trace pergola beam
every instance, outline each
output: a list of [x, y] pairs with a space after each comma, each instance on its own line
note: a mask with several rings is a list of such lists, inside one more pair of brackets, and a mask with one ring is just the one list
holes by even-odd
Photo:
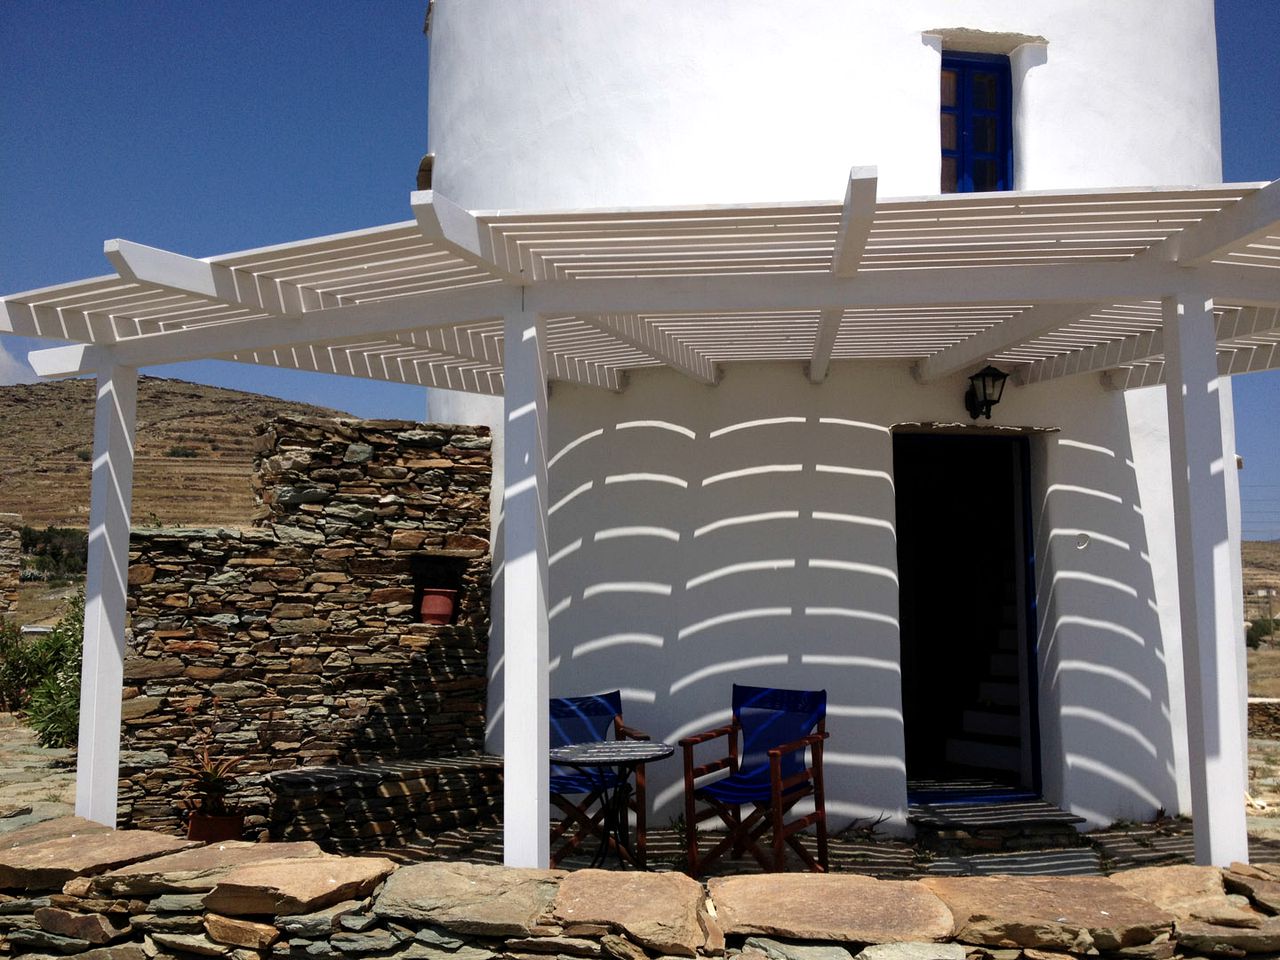
[[638, 315], [622, 315], [607, 314], [594, 316], [584, 315], [581, 319], [618, 340], [648, 355], [697, 382], [714, 386], [722, 375], [718, 365], [702, 354], [684, 344], [668, 332], [660, 330]]
[[836, 238], [832, 261], [832, 273], [838, 277], [850, 277], [856, 274], [874, 221], [878, 179], [876, 166], [862, 166], [851, 169], [845, 193], [839, 229]]
[[928, 383], [964, 370], [1000, 353], [1062, 327], [1091, 314], [1099, 305], [1092, 303], [1068, 302], [1035, 306], [1005, 321], [921, 361], [917, 367], [917, 377], [923, 383]]
[[1210, 262], [1263, 237], [1280, 233], [1280, 180], [1277, 180], [1219, 212], [1184, 231], [1176, 240], [1179, 263], [1184, 266], [1199, 266]]
[[410, 202], [421, 233], [425, 239], [449, 248], [457, 257], [502, 279], [518, 284], [527, 282], [517, 263], [514, 269], [498, 260], [491, 239], [471, 213], [437, 192], [426, 190], [411, 192]]
[[[878, 179], [877, 167], [872, 166], [852, 168], [846, 188], [839, 229], [834, 246], [831, 270], [833, 276], [843, 278], [856, 276], [874, 220]], [[826, 378], [844, 312], [842, 308], [830, 308], [822, 311], [815, 336], [814, 345], [806, 372], [811, 382], [820, 383]]]
[[[1025, 367], [1016, 374], [1019, 384], [1024, 386], [1076, 375], [1107, 370], [1133, 364], [1143, 364], [1164, 356], [1166, 349], [1166, 337], [1163, 329], [1157, 329], [1130, 337], [1082, 350], [1043, 359]], [[1280, 309], [1246, 307], [1222, 313], [1216, 320], [1216, 341], [1221, 344], [1237, 339], [1280, 331]]]
[[843, 308], [832, 308], [821, 311], [810, 361], [806, 370], [807, 378], [814, 384], [823, 382], [828, 374], [830, 362], [844, 314]]
[[1189, 271], [1167, 261], [1154, 260], [1029, 267], [961, 267], [906, 271], [894, 270], [861, 271], [856, 277], [844, 278], [821, 274], [773, 274], [546, 281], [525, 286], [525, 307], [551, 315], [685, 312], [704, 313], [747, 311], [997, 304], [1082, 304], [1081, 291], [1088, 291], [1090, 304], [1157, 299], [1167, 290], [1181, 291], [1194, 285], [1237, 302], [1274, 302], [1278, 294], [1275, 279], [1216, 265]]
[[260, 279], [251, 275], [241, 275], [229, 267], [121, 239], [114, 239], [104, 242], [104, 255], [123, 279], [273, 315], [290, 315], [321, 308], [341, 305], [341, 300], [332, 296], [324, 299], [315, 291], [305, 290], [292, 283]]

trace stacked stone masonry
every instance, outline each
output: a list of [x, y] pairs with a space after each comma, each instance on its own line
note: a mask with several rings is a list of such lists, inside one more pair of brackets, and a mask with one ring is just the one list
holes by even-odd
[[21, 515], [9, 513], [0, 513], [0, 617], [12, 610], [18, 599], [18, 592], [20, 580], [21, 542], [20, 530], [22, 525]]
[[[239, 785], [229, 798], [248, 814], [248, 836], [308, 837], [342, 847], [358, 830], [369, 845], [406, 840], [406, 823], [428, 830], [494, 815], [499, 794], [493, 762], [476, 762], [483, 745], [490, 573], [489, 534], [490, 437], [483, 427], [380, 421], [278, 419], [260, 428], [254, 485], [261, 507], [250, 529], [136, 529], [132, 532], [129, 578], [130, 643], [125, 666], [119, 824], [180, 833], [188, 799], [174, 767], [207, 745], [215, 756], [240, 756]], [[269, 774], [338, 764], [357, 769], [397, 762], [402, 779], [445, 778], [450, 785], [425, 810], [405, 816], [404, 803], [367, 803], [353, 820], [347, 795], [324, 802], [284, 791], [272, 809]], [[458, 590], [452, 623], [418, 623], [422, 591], [433, 586]]]
[[181, 960], [223, 956], [231, 960], [377, 958], [392, 960], [652, 960], [708, 957], [747, 960], [1069, 960], [1073, 956], [1137, 960], [1274, 955], [1280, 948], [1280, 865], [1146, 867], [1102, 877], [943, 877], [891, 882], [853, 874], [730, 876], [701, 884], [678, 872], [528, 870], [441, 861], [402, 866], [380, 856], [342, 857], [325, 853], [312, 843], [224, 843], [205, 846], [149, 831], [112, 831], [74, 817], [13, 831], [0, 839], [0, 956], [39, 958], [75, 956], [85, 960]]

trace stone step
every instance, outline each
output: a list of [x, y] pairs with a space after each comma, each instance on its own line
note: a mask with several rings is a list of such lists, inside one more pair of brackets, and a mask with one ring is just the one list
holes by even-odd
[[348, 853], [404, 846], [461, 826], [491, 821], [500, 814], [502, 794], [502, 758], [481, 754], [415, 760], [393, 760], [354, 765], [315, 766], [276, 772], [266, 778], [272, 797], [270, 808], [270, 833], [273, 840], [313, 840], [330, 851]]
[[997, 704], [1003, 706], [1017, 707], [1020, 702], [1019, 683], [994, 680], [988, 680], [979, 684], [978, 699], [981, 704]]
[[1021, 747], [1017, 742], [1009, 743], [1006, 738], [949, 738], [946, 743], [945, 754], [948, 763], [991, 770], [1000, 770], [1016, 772], [1021, 769], [1022, 756]]
[[[909, 807], [908, 820], [916, 829], [918, 841], [924, 848], [958, 856], [1032, 850], [1059, 850], [1087, 845], [1077, 828], [1084, 823], [1084, 819], [1071, 814], [1040, 798], [1028, 798], [1024, 792], [998, 786], [979, 802], [940, 802], [914, 803]], [[1008, 800], [1001, 798], [1001, 790], [1007, 791]], [[935, 796], [944, 791], [934, 790], [929, 793]]]
[[966, 734], [1006, 737], [1016, 739], [1020, 737], [1021, 720], [1017, 711], [991, 709], [966, 709], [962, 715], [962, 731]]
[[1100, 852], [1092, 847], [1067, 847], [983, 854], [958, 855], [933, 859], [927, 869], [928, 874], [946, 876], [1099, 876], [1103, 874]]
[[994, 679], [1017, 679], [1019, 675], [1019, 659], [1016, 652], [999, 652], [991, 655], [989, 659], [988, 676]]

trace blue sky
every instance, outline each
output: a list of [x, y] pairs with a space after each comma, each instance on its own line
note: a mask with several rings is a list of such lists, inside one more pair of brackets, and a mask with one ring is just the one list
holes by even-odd
[[[108, 273], [101, 242], [120, 237], [198, 257], [411, 218], [407, 200], [426, 141], [427, 43], [420, 30], [427, 0], [220, 2], [209, 3], [4, 0], [0, 4], [0, 36], [7, 40], [0, 67], [0, 259], [0, 294]], [[1265, 180], [1280, 177], [1280, 32], [1275, 29], [1276, 0], [1217, 0], [1225, 180]], [[158, 367], [156, 373], [314, 402], [369, 416], [422, 417], [426, 400], [423, 389], [213, 362]], [[1247, 463], [1242, 479], [1246, 537], [1280, 539], [1280, 371], [1235, 378], [1238, 446]], [[0, 337], [0, 384], [31, 376], [22, 359], [36, 341]]]

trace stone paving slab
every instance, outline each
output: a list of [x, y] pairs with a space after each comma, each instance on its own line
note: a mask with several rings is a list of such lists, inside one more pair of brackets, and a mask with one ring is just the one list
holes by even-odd
[[366, 897], [395, 869], [395, 863], [384, 858], [326, 856], [292, 860], [278, 860], [238, 867], [222, 877], [204, 900], [206, 910], [230, 916], [259, 915], [287, 916], [311, 913], [342, 901]]
[[200, 845], [195, 842], [149, 831], [133, 830], [104, 830], [61, 836], [12, 848], [0, 860], [0, 889], [55, 890], [73, 878], [102, 872], [139, 861]]
[[705, 896], [702, 884], [682, 874], [580, 870], [571, 873], [560, 882], [553, 909], [555, 918], [564, 923], [596, 924], [621, 929], [640, 945], [660, 954], [693, 957], [707, 940], [697, 915]]
[[245, 841], [229, 841], [186, 850], [120, 868], [96, 877], [90, 883], [88, 891], [92, 896], [132, 896], [211, 891], [220, 880], [236, 868], [259, 862], [322, 857], [324, 852], [314, 842], [299, 842], [262, 844]]
[[1104, 878], [1082, 877], [1024, 877], [1014, 882], [998, 877], [968, 877], [964, 878], [926, 878], [920, 881], [946, 903], [955, 919], [955, 938], [967, 943], [1002, 948], [1017, 947], [1076, 953], [1114, 950], [1146, 944], [1172, 931], [1174, 915], [1132, 894], [1118, 884]]
[[66, 816], [33, 823], [15, 830], [0, 834], [0, 852], [24, 846], [40, 843], [57, 838], [107, 832], [111, 829], [96, 822], [74, 816]]
[[714, 878], [707, 882], [710, 895], [716, 906], [717, 917], [726, 935], [755, 934], [805, 940], [857, 943], [946, 940], [952, 935], [952, 911], [934, 892], [918, 881], [884, 881], [856, 875], [775, 874], [771, 875]]
[[1218, 868], [1210, 866], [1174, 865], [1173, 866], [1140, 868], [1117, 872], [1109, 879], [1134, 895], [1149, 901], [1181, 918], [1234, 927], [1259, 927], [1263, 917], [1249, 908], [1245, 898], [1229, 896], [1225, 888], [1223, 872]]
[[567, 875], [564, 871], [527, 869], [517, 870], [503, 867], [442, 861], [402, 868], [391, 877], [375, 904], [374, 913], [385, 918], [422, 920], [459, 933], [494, 935], [528, 935], [534, 932], [540, 917], [549, 910], [556, 896], [558, 883]]

